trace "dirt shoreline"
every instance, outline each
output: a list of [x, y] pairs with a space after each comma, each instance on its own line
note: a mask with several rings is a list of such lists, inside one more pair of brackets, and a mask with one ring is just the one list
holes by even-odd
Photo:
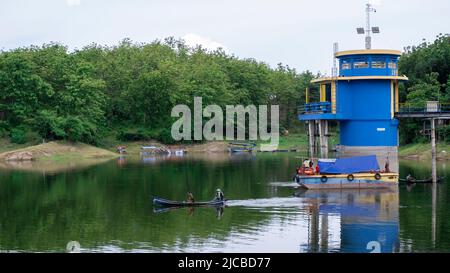
[[[120, 156], [116, 150], [117, 146], [97, 147], [82, 143], [74, 143], [63, 141], [54, 141], [51, 142], [35, 145], [25, 147], [0, 153], [0, 162], [20, 162], [44, 160], [52, 162], [59, 162], [89, 159], [89, 160], [114, 158]], [[221, 153], [228, 152], [228, 143], [224, 141], [214, 141], [198, 144], [186, 144], [164, 145], [156, 141], [138, 141], [134, 142], [127, 142], [123, 144], [128, 155], [140, 155], [142, 146], [152, 146], [159, 147], [164, 151], [182, 151], [186, 153]], [[429, 145], [421, 144], [414, 144], [400, 147], [399, 152], [399, 159], [416, 160], [431, 160], [431, 149]], [[450, 160], [450, 145], [440, 144], [437, 150], [437, 160], [441, 161]], [[278, 151], [304, 151], [298, 147], [294, 150], [290, 149], [280, 150]]]
[[81, 143], [74, 143], [59, 141], [55, 141], [27, 147], [15, 150], [4, 152], [0, 154], [0, 161], [7, 162], [18, 162], [42, 160], [57, 161], [85, 159], [96, 159], [113, 158], [118, 155], [114, 153], [104, 149]]

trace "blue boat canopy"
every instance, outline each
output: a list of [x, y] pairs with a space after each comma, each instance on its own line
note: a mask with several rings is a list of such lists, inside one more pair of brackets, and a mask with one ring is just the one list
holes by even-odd
[[354, 157], [348, 158], [344, 158], [333, 160], [319, 160], [318, 163], [320, 169], [320, 173], [325, 174], [347, 174], [362, 173], [376, 171], [380, 171], [377, 159], [375, 155], [370, 156]]

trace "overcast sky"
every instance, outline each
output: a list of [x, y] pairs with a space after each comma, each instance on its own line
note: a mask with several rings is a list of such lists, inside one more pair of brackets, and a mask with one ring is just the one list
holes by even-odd
[[[281, 62], [301, 71], [308, 69], [314, 72], [331, 73], [333, 43], [338, 41], [340, 50], [359, 49], [364, 47], [363, 36], [356, 35], [356, 27], [365, 25], [365, 3], [369, 0], [195, 0], [31, 0], [0, 0], [0, 48], [4, 50], [55, 41], [68, 45], [71, 50], [95, 42], [101, 44], [112, 45], [126, 37], [138, 42], [149, 42], [171, 36], [184, 39], [191, 44], [200, 43], [209, 48], [221, 46], [228, 52], [244, 58], [253, 58], [269, 63], [272, 67]], [[425, 38], [432, 41], [438, 33], [450, 33], [450, 0], [374, 0], [377, 13], [372, 15], [373, 26], [379, 26], [382, 32], [373, 38], [373, 48], [394, 49], [402, 50], [404, 46], [418, 44]]]

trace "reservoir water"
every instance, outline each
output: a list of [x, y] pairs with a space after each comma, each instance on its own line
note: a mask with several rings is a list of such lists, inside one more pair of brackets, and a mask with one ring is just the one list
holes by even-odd
[[[295, 167], [302, 161], [298, 154], [264, 154], [252, 155], [207, 154], [165, 158], [153, 157], [121, 158], [95, 165], [48, 171], [30, 168], [23, 170], [0, 168], [0, 252], [65, 252], [68, 244], [78, 243], [82, 252], [291, 252], [295, 253], [316, 252], [450, 252], [450, 166], [446, 163], [438, 163], [438, 174], [448, 178], [433, 191], [433, 185], [400, 186], [391, 190], [299, 191], [291, 181]], [[162, 210], [152, 206], [151, 197], [156, 196], [174, 200], [184, 200], [188, 191], [192, 191], [197, 200], [211, 200], [217, 187], [221, 188], [230, 201], [227, 207], [221, 209], [209, 207]], [[400, 176], [404, 177], [409, 173], [418, 178], [428, 178], [431, 172], [431, 162], [400, 161]]]

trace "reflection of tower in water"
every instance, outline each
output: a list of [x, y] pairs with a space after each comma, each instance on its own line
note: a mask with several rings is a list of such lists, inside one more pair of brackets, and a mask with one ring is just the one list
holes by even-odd
[[328, 252], [329, 248], [329, 238], [330, 236], [328, 222], [329, 224], [329, 215], [326, 213], [321, 215], [319, 209], [320, 205], [315, 202], [308, 207], [308, 241], [306, 245], [301, 246], [301, 252], [309, 252], [313, 253], [322, 252]]
[[367, 247], [374, 242], [379, 243], [381, 252], [388, 253], [398, 252], [399, 246], [399, 211], [398, 190], [365, 190], [355, 192], [350, 191], [346, 192], [307, 192], [303, 194], [308, 200], [309, 206], [307, 211], [308, 223], [308, 239], [306, 243], [300, 246], [300, 252], [335, 252], [368, 253], [372, 250]]

